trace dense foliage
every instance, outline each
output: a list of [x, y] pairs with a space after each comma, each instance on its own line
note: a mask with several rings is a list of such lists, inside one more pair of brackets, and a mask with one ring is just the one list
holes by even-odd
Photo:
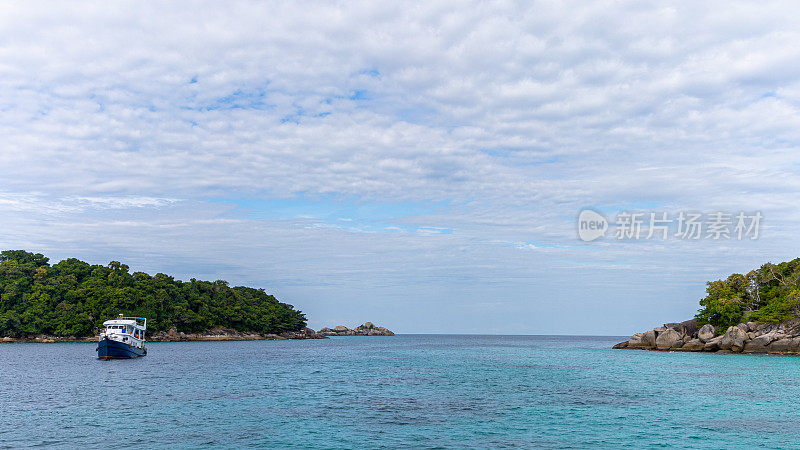
[[166, 331], [173, 327], [182, 332], [202, 332], [219, 326], [241, 331], [265, 333], [302, 330], [306, 322], [305, 316], [290, 305], [280, 302], [263, 290], [240, 286], [230, 288], [227, 282], [220, 280], [211, 282], [192, 279], [186, 283], [161, 273], [152, 276], [142, 272], [129, 273], [128, 265], [113, 261], [106, 266], [94, 265], [72, 258], [50, 265], [45, 256], [20, 250], [0, 251], [0, 336], [16, 337], [35, 334], [47, 334], [65, 336], [84, 336], [96, 334], [102, 322], [121, 314], [148, 317], [148, 332]]
[[752, 271], [745, 275], [733, 274], [726, 279], [707, 283], [707, 296], [700, 301], [701, 308], [696, 317], [703, 323], [709, 323], [723, 330], [729, 326], [739, 323], [744, 319], [756, 321], [771, 322], [800, 318], [800, 258], [778, 264], [767, 263], [760, 268]]

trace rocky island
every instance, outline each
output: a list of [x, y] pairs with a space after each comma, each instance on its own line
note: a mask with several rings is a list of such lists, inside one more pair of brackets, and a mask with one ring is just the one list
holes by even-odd
[[141, 272], [130, 272], [128, 266], [113, 260], [107, 265], [93, 265], [71, 257], [52, 265], [44, 255], [20, 250], [0, 251], [0, 342], [76, 342], [96, 340], [103, 321], [123, 314], [148, 318], [148, 341], [287, 339], [315, 339], [323, 336], [306, 327], [306, 316], [291, 305], [281, 302], [263, 290], [244, 286], [230, 286], [225, 280], [207, 281], [196, 280], [182, 281], [162, 273], [152, 275]]
[[354, 329], [350, 329], [342, 325], [337, 326], [332, 329], [327, 327], [320, 329], [317, 333], [327, 336], [394, 336], [393, 332], [384, 327], [376, 326], [371, 322], [367, 322], [364, 324], [359, 326]]
[[[305, 327], [299, 331], [287, 331], [276, 334], [270, 333], [243, 332], [220, 327], [201, 333], [190, 333], [180, 332], [174, 327], [167, 331], [161, 331], [147, 337], [147, 342], [211, 341], [229, 341], [262, 340], [309, 339], [327, 339], [327, 336], [316, 332], [312, 329]], [[97, 336], [63, 336], [44, 334], [11, 337], [7, 336], [0, 338], [0, 343], [45, 343], [68, 342], [97, 342]]]
[[302, 312], [259, 289], [242, 286], [231, 287], [223, 279], [212, 282], [192, 279], [186, 283], [161, 273], [151, 275], [141, 272], [130, 272], [127, 265], [114, 261], [106, 265], [94, 265], [72, 258], [51, 265], [45, 255], [19, 250], [0, 251], [0, 343], [95, 342], [103, 321], [115, 317], [120, 313], [148, 318], [147, 341], [152, 342], [311, 339], [325, 339], [329, 336], [393, 336], [394, 332], [369, 322], [352, 329], [340, 325], [332, 329], [324, 328], [318, 332], [306, 326], [306, 317]]
[[778, 323], [769, 323], [747, 322], [728, 327], [723, 334], [718, 335], [718, 329], [711, 324], [700, 325], [696, 318], [678, 323], [668, 323], [649, 331], [635, 334], [628, 340], [615, 345], [615, 350], [620, 348], [671, 351], [694, 351], [738, 353], [800, 354], [800, 321], [790, 321]]
[[645, 332], [636, 333], [627, 340], [613, 347], [617, 349], [639, 349], [669, 351], [698, 351], [731, 353], [800, 354], [800, 258], [778, 264], [768, 263], [746, 274], [732, 274], [727, 279], [707, 282], [706, 297], [700, 300], [701, 307], [695, 318], [680, 323], [668, 323]]

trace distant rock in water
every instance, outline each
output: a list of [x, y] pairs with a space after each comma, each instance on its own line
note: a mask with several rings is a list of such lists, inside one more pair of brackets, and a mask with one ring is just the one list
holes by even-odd
[[367, 322], [359, 326], [354, 329], [350, 329], [342, 325], [338, 325], [332, 329], [327, 327], [320, 329], [317, 333], [327, 336], [394, 336], [393, 332], [384, 327], [376, 326], [371, 322]]
[[679, 323], [669, 323], [646, 332], [634, 334], [629, 340], [615, 345], [614, 349], [637, 349], [671, 351], [697, 351], [733, 353], [796, 354], [800, 354], [800, 320], [792, 320], [776, 323], [747, 322], [728, 327], [723, 334], [709, 323], [700, 327], [697, 318]]

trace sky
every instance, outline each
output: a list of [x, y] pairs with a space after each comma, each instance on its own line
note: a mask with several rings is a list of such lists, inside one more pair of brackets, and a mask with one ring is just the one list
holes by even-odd
[[[55, 262], [72, 256], [98, 265], [121, 260], [134, 270], [259, 287], [306, 312], [311, 328], [374, 322], [401, 333], [567, 334], [625, 335], [694, 316], [707, 281], [798, 257], [800, 103], [800, 19], [792, 2], [523, 1], [471, 2], [141, 2], [19, 2], [0, 5], [0, 248], [42, 252]], [[617, 214], [636, 211], [677, 216], [682, 211], [762, 214], [758, 239], [679, 239], [623, 239], [612, 234]], [[586, 208], [604, 215], [613, 227], [607, 236], [587, 243], [577, 237], [577, 217]]]

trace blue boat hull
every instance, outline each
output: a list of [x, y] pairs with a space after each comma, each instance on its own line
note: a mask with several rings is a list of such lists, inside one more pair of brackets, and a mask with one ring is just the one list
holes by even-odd
[[132, 358], [146, 355], [147, 353], [146, 348], [139, 348], [131, 346], [128, 344], [112, 340], [105, 338], [107, 339], [100, 340], [96, 350], [100, 359], [109, 359]]

